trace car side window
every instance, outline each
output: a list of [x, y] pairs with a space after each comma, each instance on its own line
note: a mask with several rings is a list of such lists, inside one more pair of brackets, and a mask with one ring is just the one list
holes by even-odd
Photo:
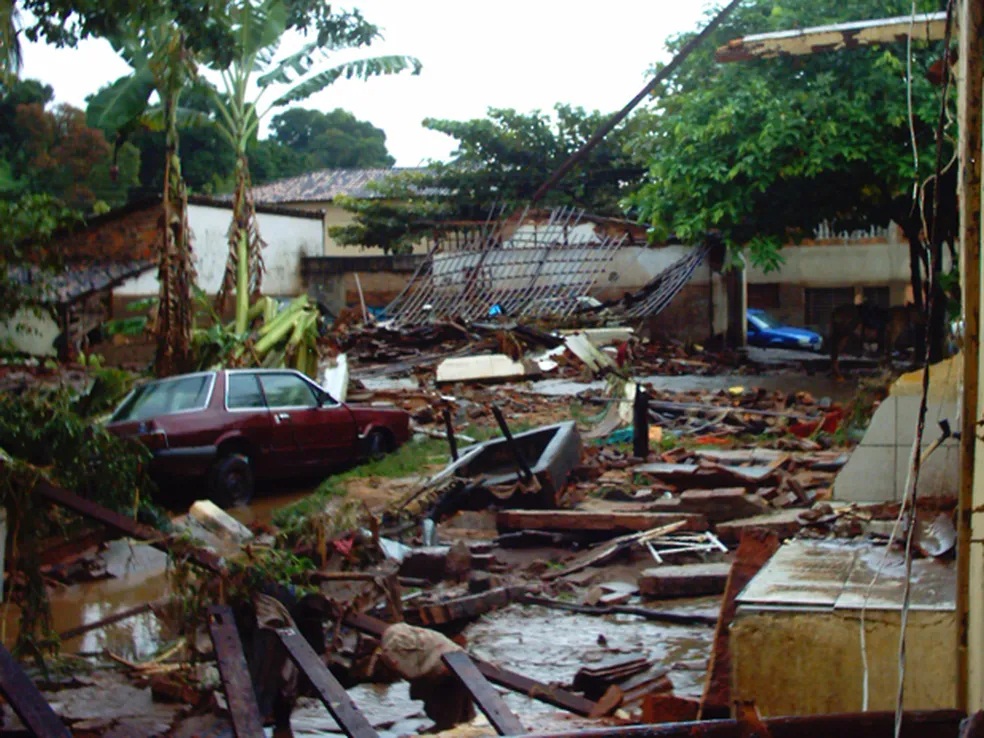
[[265, 409], [266, 405], [255, 374], [228, 374], [227, 405], [228, 409]]
[[297, 407], [315, 407], [319, 404], [311, 385], [295, 375], [285, 374], [270, 374], [258, 376], [270, 408]]

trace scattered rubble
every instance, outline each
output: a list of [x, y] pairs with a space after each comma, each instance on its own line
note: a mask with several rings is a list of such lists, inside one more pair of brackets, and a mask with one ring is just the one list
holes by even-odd
[[[449, 463], [421, 470], [418, 476], [351, 486], [347, 499], [333, 498], [290, 530], [264, 522], [245, 526], [208, 503], [197, 502], [169, 537], [45, 482], [35, 492], [93, 521], [89, 539], [49, 557], [46, 573], [69, 584], [108, 574], [98, 566], [102, 527], [167, 550], [182, 569], [184, 590], [174, 592], [185, 609], [178, 618], [184, 635], [150, 663], [115, 659], [114, 676], [154, 703], [139, 715], [79, 712], [65, 708], [82, 697], [40, 695], [72, 729], [106, 735], [138, 718], [144, 735], [205, 733], [231, 726], [237, 735], [254, 735], [263, 723], [284, 727], [312, 698], [322, 701], [336, 728], [350, 736], [374, 736], [382, 721], [361, 713], [354, 685], [409, 680], [411, 698], [424, 701], [412, 729], [448, 729], [463, 722], [490, 723], [484, 733], [515, 734], [534, 728], [529, 700], [578, 716], [576, 726], [613, 727], [730, 715], [728, 633], [740, 591], [785, 538], [855, 538], [885, 545], [899, 506], [843, 504], [831, 499], [834, 478], [856, 443], [844, 426], [854, 410], [830, 399], [730, 382], [744, 371], [733, 356], [638, 340], [623, 329], [554, 335], [537, 326], [442, 322], [401, 330], [344, 328], [338, 335], [331, 380], [342, 397], [392, 402], [412, 413], [419, 437], [446, 441]], [[539, 612], [588, 624], [593, 647], [572, 650], [575, 667], [562, 677], [505, 665], [473, 645], [474, 626], [515, 612]], [[614, 628], [679, 628], [694, 645], [675, 660], [617, 646]], [[919, 511], [917, 549], [927, 556], [948, 556], [953, 544], [952, 505], [937, 499], [932, 510]], [[84, 628], [97, 629], [130, 617], [174, 618], [175, 609], [157, 601], [119, 613], [104, 614]], [[727, 375], [727, 386], [665, 390], [653, 380], [664, 375]], [[542, 394], [527, 379], [533, 374], [572, 381], [575, 392], [564, 397]], [[261, 601], [275, 614], [260, 617]]]

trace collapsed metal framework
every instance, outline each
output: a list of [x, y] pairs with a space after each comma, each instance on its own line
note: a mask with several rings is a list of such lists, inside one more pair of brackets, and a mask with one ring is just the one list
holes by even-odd
[[629, 318], [641, 318], [653, 316], [662, 311], [676, 296], [688, 282], [710, 251], [710, 245], [705, 243], [691, 248], [691, 251], [662, 271], [645, 286], [634, 294], [622, 299], [622, 303], [625, 307], [624, 315]]
[[548, 315], [563, 318], [577, 311], [586, 296], [609, 266], [615, 253], [626, 239], [626, 235], [588, 240], [576, 231], [584, 212], [568, 208], [551, 210], [547, 223], [524, 228], [529, 209], [517, 220], [489, 220], [463, 247], [452, 250], [433, 250], [403, 291], [385, 310], [396, 325], [414, 325], [434, 319], [453, 318], [472, 320], [484, 318], [499, 311], [508, 315], [528, 318]]
[[[499, 313], [523, 319], [543, 317], [563, 319], [579, 313], [589, 313], [594, 309], [585, 299], [612, 262], [628, 236], [600, 237], [593, 229], [578, 230], [585, 212], [563, 207], [550, 212], [547, 222], [534, 224], [527, 220], [529, 208], [516, 220], [494, 212], [462, 246], [435, 245], [399, 295], [385, 310], [395, 327], [417, 325], [437, 319], [479, 320]], [[711, 250], [708, 244], [701, 244], [664, 269], [639, 290], [607, 304], [628, 319], [648, 318], [662, 311], [683, 288]]]

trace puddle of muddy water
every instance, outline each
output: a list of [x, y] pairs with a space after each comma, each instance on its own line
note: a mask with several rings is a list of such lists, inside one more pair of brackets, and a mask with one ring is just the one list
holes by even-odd
[[[164, 597], [168, 590], [165, 573], [166, 555], [145, 544], [117, 540], [110, 543], [105, 555], [108, 571], [113, 574], [113, 578], [78, 584], [53, 591], [50, 597], [54, 631], [60, 633]], [[147, 612], [64, 641], [61, 646], [66, 653], [90, 653], [108, 650], [127, 659], [138, 660], [151, 656], [168, 636], [155, 614]], [[3, 610], [4, 645], [11, 648], [17, 636], [20, 614], [16, 606], [4, 605]]]
[[[599, 617], [532, 606], [513, 606], [488, 616], [468, 627], [465, 632], [472, 654], [542, 682], [568, 684], [581, 667], [642, 656], [653, 661], [655, 666], [669, 670], [675, 693], [684, 696], [699, 696], [703, 687], [704, 671], [672, 667], [683, 662], [704, 661], [709, 657], [714, 630], [706, 626], [672, 625], [647, 621], [637, 617], [620, 615]], [[557, 711], [555, 708], [514, 693], [506, 693], [506, 702], [520, 716]], [[715, 598], [673, 604], [673, 610], [683, 611], [719, 605]]]
[[[544, 683], [569, 684], [580, 667], [638, 657], [650, 658], [656, 668], [667, 669], [677, 695], [700, 697], [706, 671], [692, 668], [694, 663], [702, 666], [709, 657], [714, 629], [706, 626], [684, 626], [655, 623], [631, 616], [590, 616], [532, 606], [515, 605], [483, 617], [465, 630], [469, 651], [476, 656]], [[423, 703], [409, 699], [408, 683], [398, 682], [391, 685], [360, 685], [348, 691], [354, 702], [384, 737], [416, 733], [432, 724], [423, 712]], [[303, 700], [292, 715], [292, 727], [296, 736], [307, 738], [341, 731], [322, 704], [313, 700]], [[539, 726], [560, 709], [513, 692], [504, 692], [504, 700], [529, 729]], [[716, 614], [720, 603], [715, 597], [673, 601], [672, 610], [679, 612]], [[604, 645], [599, 645], [599, 636], [603, 636]]]

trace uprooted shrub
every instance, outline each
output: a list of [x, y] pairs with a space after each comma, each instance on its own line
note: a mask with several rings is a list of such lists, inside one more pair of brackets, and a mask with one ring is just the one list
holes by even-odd
[[7, 510], [9, 591], [6, 600], [21, 607], [20, 626], [14, 654], [33, 658], [42, 668], [45, 656], [56, 653], [59, 645], [51, 624], [51, 615], [39, 564], [43, 544], [53, 539], [67, 539], [82, 529], [83, 523], [76, 515], [49, 505], [33, 491], [42, 478], [111, 509], [159, 527], [167, 526], [167, 519], [151, 501], [153, 486], [146, 471], [150, 453], [138, 442], [117, 437], [73, 409], [80, 398], [64, 388], [49, 392], [34, 391], [0, 397], [0, 502]]

